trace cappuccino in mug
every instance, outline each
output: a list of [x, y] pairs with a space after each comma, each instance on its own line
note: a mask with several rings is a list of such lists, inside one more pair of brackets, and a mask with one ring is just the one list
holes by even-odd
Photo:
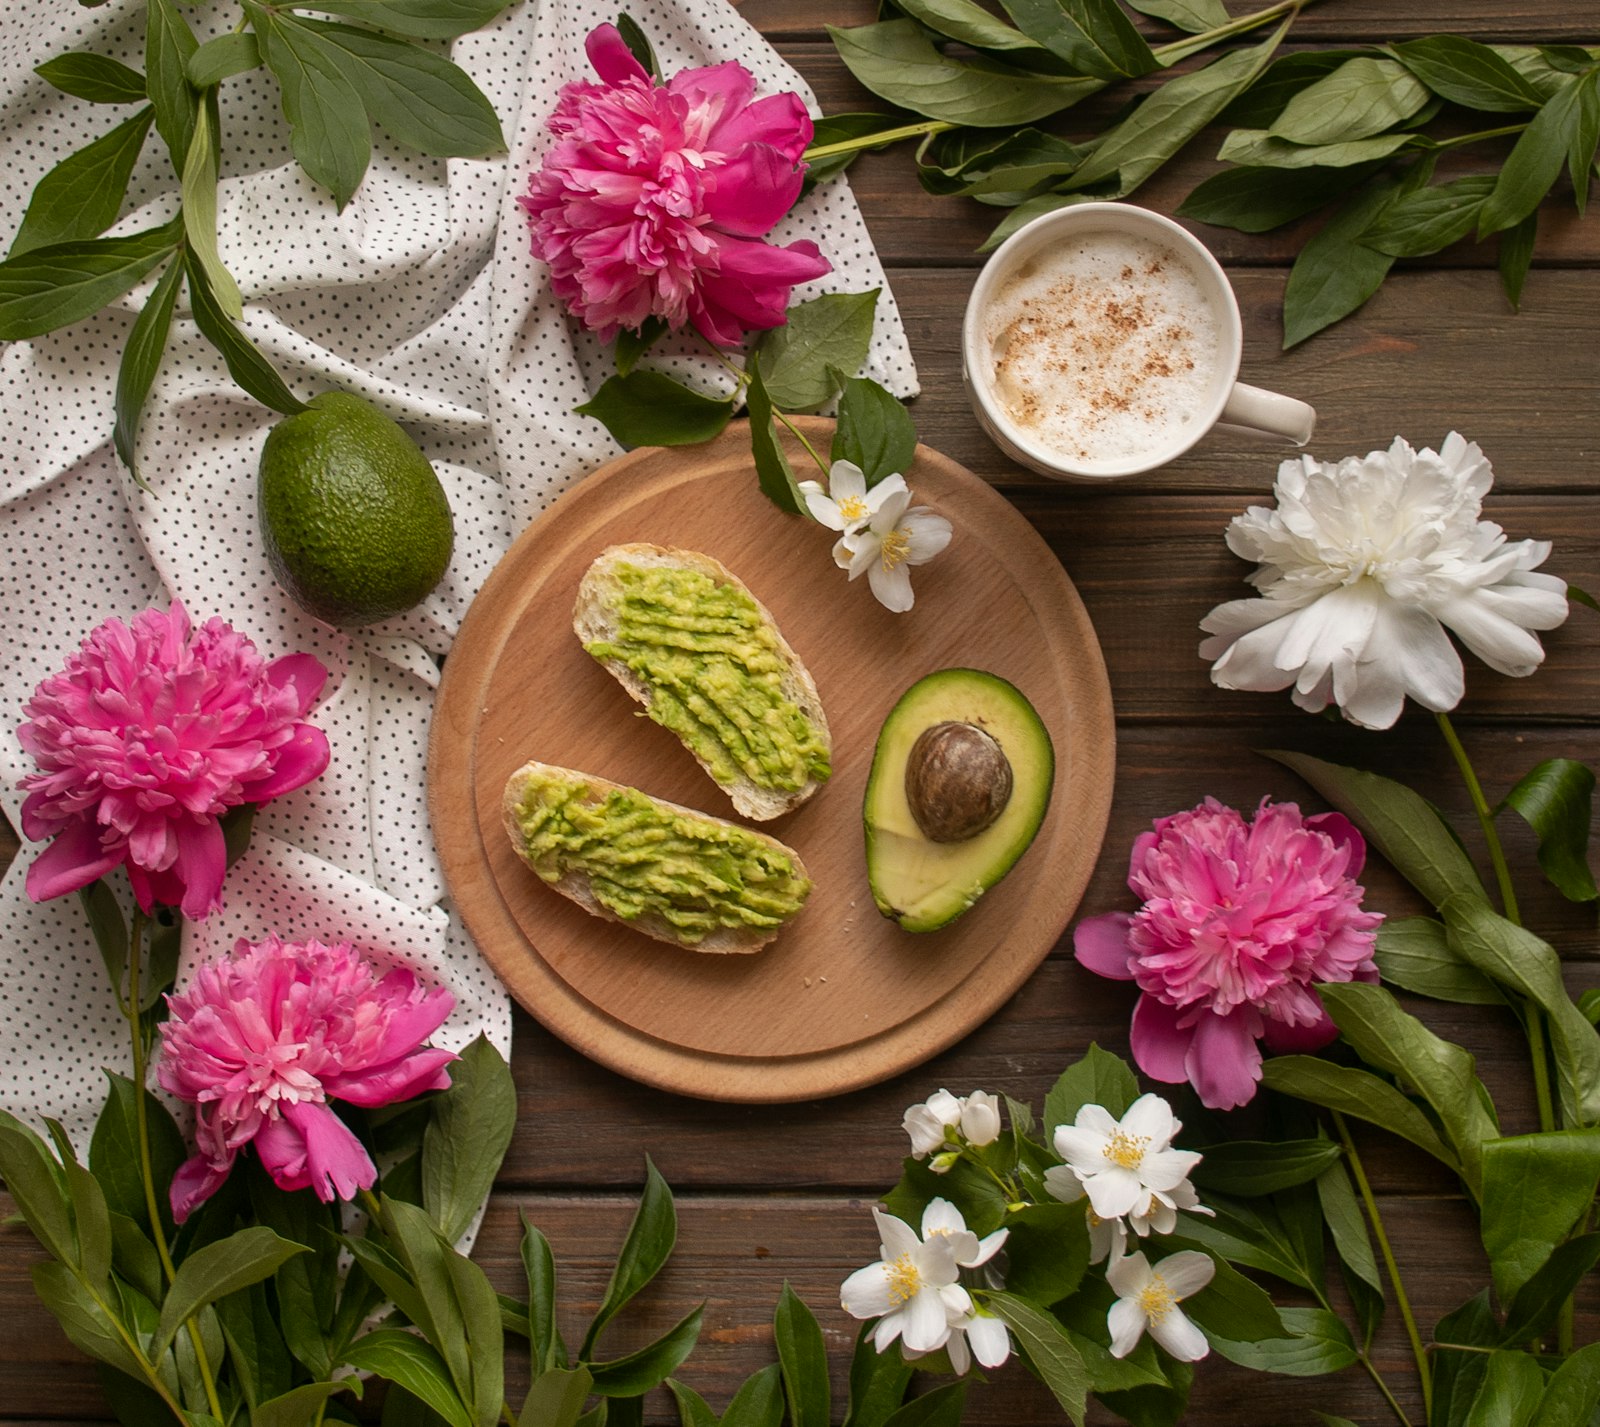
[[1225, 328], [1199, 276], [1181, 251], [1156, 239], [1112, 228], [1070, 234], [1034, 251], [997, 287], [984, 321], [993, 396], [1017, 429], [1068, 463], [1087, 469], [1157, 461], [1186, 448], [1214, 421], [1219, 386], [1228, 380]]

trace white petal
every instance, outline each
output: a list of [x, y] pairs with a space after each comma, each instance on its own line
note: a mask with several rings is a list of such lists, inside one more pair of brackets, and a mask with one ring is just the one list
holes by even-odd
[[1175, 1118], [1170, 1105], [1163, 1097], [1154, 1093], [1145, 1093], [1134, 1101], [1120, 1123], [1121, 1131], [1132, 1137], [1148, 1137], [1151, 1151], [1158, 1152], [1166, 1149], [1181, 1127]]
[[873, 1339], [877, 1352], [882, 1353], [893, 1344], [900, 1335], [904, 1325], [904, 1313], [897, 1311], [881, 1317], [873, 1331]]
[[847, 533], [832, 547], [832, 557], [835, 563], [839, 568], [848, 570], [851, 566], [854, 554], [854, 546], [851, 534]]
[[1085, 1128], [1075, 1125], [1058, 1127], [1054, 1133], [1053, 1142], [1056, 1153], [1072, 1167], [1082, 1173], [1097, 1172], [1106, 1162], [1104, 1152], [1110, 1134], [1097, 1128]]
[[963, 1101], [944, 1088], [942, 1088], [929, 1097], [926, 1103], [929, 1112], [935, 1116], [943, 1126], [953, 1126], [959, 1125], [962, 1115]]
[[1107, 1281], [1118, 1296], [1124, 1298], [1137, 1297], [1150, 1283], [1153, 1273], [1143, 1252], [1136, 1252], [1109, 1263], [1106, 1272]]
[[1083, 1197], [1084, 1193], [1082, 1182], [1077, 1173], [1067, 1166], [1054, 1166], [1045, 1171], [1043, 1177], [1047, 1192], [1054, 1198], [1067, 1203], [1075, 1202]]
[[1108, 1164], [1103, 1170], [1085, 1178], [1085, 1188], [1095, 1213], [1103, 1219], [1119, 1218], [1145, 1202], [1146, 1191], [1138, 1173]]
[[851, 497], [862, 498], [866, 496], [867, 490], [865, 475], [859, 466], [847, 460], [840, 460], [832, 463], [829, 473], [828, 488], [836, 502]]
[[890, 1311], [893, 1306], [889, 1290], [889, 1281], [886, 1264], [879, 1262], [860, 1269], [848, 1276], [841, 1286], [841, 1306], [854, 1317], [866, 1319], [880, 1316]]
[[1166, 1149], [1155, 1153], [1147, 1153], [1140, 1169], [1140, 1177], [1148, 1188], [1160, 1191], [1169, 1191], [1184, 1180], [1202, 1158], [1198, 1153]]
[[970, 1367], [970, 1358], [965, 1331], [960, 1327], [953, 1327], [945, 1345], [953, 1372], [959, 1376], [964, 1375]]
[[941, 1197], [936, 1197], [928, 1203], [923, 1213], [920, 1226], [923, 1239], [927, 1240], [932, 1234], [941, 1232], [948, 1235], [967, 1232], [964, 1218], [957, 1207]]
[[961, 1267], [972, 1268], [977, 1267], [985, 1263], [999, 1251], [1009, 1237], [1009, 1229], [1003, 1228], [993, 1232], [977, 1242], [975, 1249], [970, 1257], [958, 1257], [957, 1262]]
[[944, 1345], [950, 1330], [943, 1302], [938, 1293], [924, 1288], [915, 1293], [902, 1310], [906, 1320], [902, 1332], [902, 1338], [907, 1347], [915, 1351], [928, 1352]]
[[988, 1368], [997, 1368], [1005, 1363], [1010, 1353], [1010, 1341], [1006, 1326], [1001, 1319], [985, 1315], [973, 1318], [964, 1328], [974, 1356], [981, 1365]]
[[892, 474], [867, 491], [864, 498], [870, 512], [875, 515], [890, 498], [904, 494], [909, 500], [909, 493], [902, 475]]
[[1120, 1122], [1099, 1104], [1089, 1103], [1080, 1107], [1074, 1119], [1074, 1128], [1091, 1130], [1108, 1137], [1120, 1128]]
[[873, 514], [869, 527], [871, 531], [881, 537], [896, 528], [911, 499], [911, 493], [902, 480], [898, 486], [891, 488]]
[[883, 560], [877, 560], [869, 568], [869, 583], [875, 598], [888, 610], [898, 613], [907, 611], [913, 607], [914, 599], [909, 571], [905, 564], [896, 565], [893, 569], [885, 569]]
[[949, 545], [953, 532], [951, 524], [945, 517], [936, 514], [926, 507], [917, 507], [907, 512], [899, 523], [899, 527], [908, 539], [906, 562], [913, 565], [920, 565], [932, 559]]
[[875, 1207], [873, 1213], [878, 1229], [885, 1262], [891, 1261], [904, 1255], [914, 1253], [922, 1247], [921, 1238], [911, 1227], [896, 1217], [887, 1214]]
[[961, 1111], [961, 1131], [970, 1145], [981, 1146], [991, 1143], [999, 1137], [1001, 1121], [998, 1098], [983, 1091], [974, 1091], [963, 1103]]
[[1209, 1344], [1201, 1331], [1175, 1306], [1157, 1320], [1152, 1320], [1149, 1325], [1151, 1336], [1177, 1360], [1187, 1362], [1198, 1361], [1209, 1354]]
[[824, 493], [819, 483], [805, 480], [797, 485], [803, 496], [807, 509], [814, 519], [827, 528], [836, 531], [846, 530], [847, 524], [836, 502]]
[[[1278, 649], [1300, 611], [1290, 609], [1281, 617], [1238, 639], [1217, 658], [1211, 670], [1212, 682], [1224, 689], [1258, 692], [1275, 692], [1294, 684], [1298, 671], [1281, 668], [1277, 658]], [[1209, 642], [1201, 646], [1203, 651], [1210, 647]]]
[[911, 1139], [913, 1156], [921, 1158], [943, 1147], [944, 1141], [944, 1127], [923, 1103], [907, 1108], [902, 1121], [902, 1127]]
[[1211, 1282], [1215, 1272], [1215, 1261], [1207, 1254], [1190, 1249], [1169, 1256], [1156, 1265], [1154, 1271], [1161, 1275], [1174, 1297], [1179, 1300], [1190, 1297]]
[[1120, 1298], [1112, 1306], [1108, 1314], [1108, 1326], [1111, 1338], [1111, 1354], [1117, 1358], [1126, 1357], [1137, 1345], [1147, 1325], [1148, 1319], [1136, 1301], [1128, 1298]]
[[863, 573], [877, 568], [881, 563], [882, 540], [870, 531], [859, 531], [838, 543], [851, 553], [847, 565], [850, 580], [854, 581]]
[[1439, 609], [1439, 616], [1472, 652], [1492, 668], [1511, 677], [1527, 677], [1543, 662], [1544, 652], [1539, 639], [1520, 624], [1506, 617], [1505, 610], [1515, 608], [1515, 601], [1495, 600], [1494, 591], [1484, 590], [1455, 600]]

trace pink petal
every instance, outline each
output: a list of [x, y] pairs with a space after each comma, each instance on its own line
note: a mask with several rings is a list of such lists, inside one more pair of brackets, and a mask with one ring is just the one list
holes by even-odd
[[305, 1170], [310, 1179], [310, 1185], [324, 1202], [352, 1199], [360, 1189], [370, 1188], [377, 1180], [376, 1168], [358, 1138], [326, 1105], [302, 1102], [284, 1105], [283, 1118], [298, 1131], [303, 1140]]
[[804, 172], [778, 150], [766, 144], [751, 144], [716, 172], [713, 185], [706, 192], [705, 211], [718, 227], [731, 234], [753, 237], [764, 235], [788, 212], [800, 195]]
[[[710, 148], [713, 136], [719, 136], [722, 125], [749, 106], [754, 89], [753, 75], [737, 61], [728, 61], [715, 65], [681, 70], [667, 81], [666, 87], [672, 95], [687, 102], [697, 133], [692, 132], [686, 137]], [[715, 146], [726, 150], [731, 146], [719, 142]]]
[[367, 1068], [357, 1072], [326, 1077], [322, 1082], [328, 1096], [356, 1105], [370, 1108], [382, 1106], [431, 1090], [449, 1088], [450, 1078], [444, 1067], [458, 1058], [452, 1051], [425, 1048], [395, 1063]]
[[295, 716], [303, 717], [319, 696], [327, 680], [328, 670], [316, 657], [309, 654], [297, 653], [281, 657], [268, 664], [264, 672], [268, 683], [275, 688], [292, 687], [299, 701]]
[[181, 1225], [199, 1205], [214, 1194], [226, 1180], [233, 1158], [232, 1152], [227, 1152], [227, 1163], [219, 1166], [205, 1154], [198, 1154], [186, 1161], [174, 1175], [169, 1188], [169, 1200], [175, 1222]]
[[1366, 842], [1360, 832], [1342, 813], [1329, 812], [1305, 818], [1304, 824], [1307, 828], [1316, 830], [1327, 836], [1338, 846], [1349, 849], [1349, 861], [1344, 874], [1352, 879], [1359, 876], [1364, 866], [1366, 854]]
[[716, 146], [726, 152], [734, 152], [743, 145], [755, 143], [771, 145], [791, 163], [797, 163], [814, 138], [814, 125], [798, 94], [787, 92], [765, 97], [741, 107], [714, 131]]
[[1133, 917], [1128, 913], [1112, 912], [1080, 921], [1074, 931], [1074, 954], [1081, 965], [1101, 976], [1119, 980], [1133, 980], [1127, 936]]
[[1186, 1064], [1195, 1031], [1179, 1025], [1180, 1011], [1145, 993], [1136, 1004], [1130, 1027], [1130, 1046], [1136, 1062], [1148, 1076], [1165, 1083], [1182, 1083], [1188, 1079]]
[[769, 329], [784, 324], [792, 285], [819, 277], [831, 271], [831, 265], [812, 241], [802, 239], [782, 249], [760, 241], [715, 234], [719, 261], [718, 272], [706, 276], [689, 312], [694, 326], [715, 343], [736, 344], [744, 331]]
[[1313, 1053], [1323, 1048], [1337, 1037], [1338, 1031], [1331, 1018], [1324, 1013], [1320, 1021], [1309, 1025], [1292, 1025], [1266, 1017], [1262, 1038], [1268, 1050], [1276, 1054]]
[[250, 801], [265, 802], [304, 786], [325, 771], [330, 761], [330, 749], [326, 735], [314, 725], [303, 723], [296, 726], [294, 736], [276, 750], [275, 763], [269, 776], [244, 785]]
[[33, 901], [45, 901], [84, 888], [112, 870], [123, 861], [124, 853], [120, 845], [108, 853], [102, 848], [97, 827], [87, 819], [81, 819], [65, 826], [29, 866], [25, 883], [27, 894]]
[[1194, 1038], [1187, 1057], [1188, 1077], [1206, 1106], [1215, 1109], [1233, 1109], [1253, 1099], [1260, 1076], [1261, 1052], [1251, 1029], [1252, 1013], [1243, 1010], [1227, 1016], [1203, 1014], [1194, 1027]]
[[226, 870], [226, 845], [219, 821], [208, 819], [199, 823], [175, 824], [179, 847], [178, 856], [173, 871], [183, 884], [181, 907], [183, 915], [191, 921], [200, 920], [221, 906], [221, 890]]
[[620, 85], [631, 79], [649, 83], [650, 75], [628, 48], [616, 26], [606, 22], [592, 30], [585, 40], [585, 50], [590, 63], [602, 80], [611, 85]]

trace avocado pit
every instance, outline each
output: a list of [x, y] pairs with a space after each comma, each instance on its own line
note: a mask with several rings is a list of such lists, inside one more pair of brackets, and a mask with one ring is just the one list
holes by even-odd
[[1013, 786], [1012, 766], [997, 740], [984, 729], [965, 721], [945, 720], [923, 730], [913, 745], [905, 768], [905, 792], [910, 811], [921, 833], [935, 843], [966, 842], [994, 824], [1010, 802]]

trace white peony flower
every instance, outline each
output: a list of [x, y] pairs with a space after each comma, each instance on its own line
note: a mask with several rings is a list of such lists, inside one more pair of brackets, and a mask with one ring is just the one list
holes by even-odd
[[961, 1124], [963, 1101], [942, 1088], [924, 1102], [910, 1107], [905, 1112], [901, 1126], [911, 1138], [913, 1156], [919, 1159], [944, 1148], [946, 1141], [946, 1128], [957, 1128]]
[[995, 1141], [999, 1136], [1001, 1128], [1000, 1103], [997, 1097], [981, 1090], [975, 1090], [961, 1101], [960, 1129], [967, 1143], [976, 1147], [982, 1147]]
[[1119, 1297], [1108, 1312], [1112, 1356], [1122, 1359], [1133, 1351], [1146, 1330], [1176, 1360], [1192, 1362], [1207, 1356], [1210, 1346], [1201, 1331], [1184, 1315], [1178, 1305], [1211, 1282], [1216, 1266], [1208, 1255], [1194, 1251], [1183, 1251], [1169, 1256], [1152, 1268], [1142, 1252], [1117, 1260], [1107, 1270], [1107, 1281]]
[[1275, 486], [1276, 509], [1253, 507], [1229, 525], [1228, 547], [1261, 567], [1250, 577], [1262, 597], [1221, 604], [1202, 623], [1201, 657], [1213, 660], [1212, 680], [1223, 688], [1271, 692], [1293, 686], [1297, 705], [1318, 712], [1333, 701], [1353, 723], [1376, 729], [1394, 724], [1408, 695], [1429, 710], [1448, 711], [1464, 693], [1463, 663], [1445, 628], [1492, 668], [1510, 676], [1527, 676], [1542, 662], [1544, 650], [1532, 631], [1554, 629], [1568, 616], [1565, 581], [1532, 571], [1551, 553], [1549, 541], [1508, 542], [1499, 525], [1479, 519], [1493, 473], [1480, 448], [1452, 431], [1439, 450], [1415, 451], [1398, 437], [1389, 449], [1330, 465], [1304, 457], [1282, 463]]
[[1079, 1109], [1073, 1126], [1058, 1126], [1054, 1133], [1054, 1149], [1081, 1182], [1095, 1214], [1106, 1221], [1136, 1214], [1161, 1231], [1162, 1211], [1180, 1207], [1178, 1200], [1193, 1198], [1185, 1176], [1202, 1159], [1198, 1153], [1173, 1150], [1170, 1143], [1181, 1127], [1166, 1100], [1149, 1092], [1139, 1097], [1119, 1122], [1103, 1106], [1088, 1104]]
[[908, 568], [928, 562], [948, 545], [952, 537], [951, 522], [924, 506], [908, 508], [912, 493], [903, 486], [889, 495], [866, 523], [846, 531], [832, 549], [835, 563], [847, 570], [852, 581], [867, 572], [874, 596], [889, 610], [900, 613], [910, 609], [914, 599]]
[[813, 518], [831, 530], [852, 533], [868, 522], [891, 496], [906, 490], [904, 478], [899, 474], [890, 474], [869, 491], [863, 471], [852, 462], [841, 460], [830, 465], [827, 492], [817, 481], [803, 481], [797, 485]]

